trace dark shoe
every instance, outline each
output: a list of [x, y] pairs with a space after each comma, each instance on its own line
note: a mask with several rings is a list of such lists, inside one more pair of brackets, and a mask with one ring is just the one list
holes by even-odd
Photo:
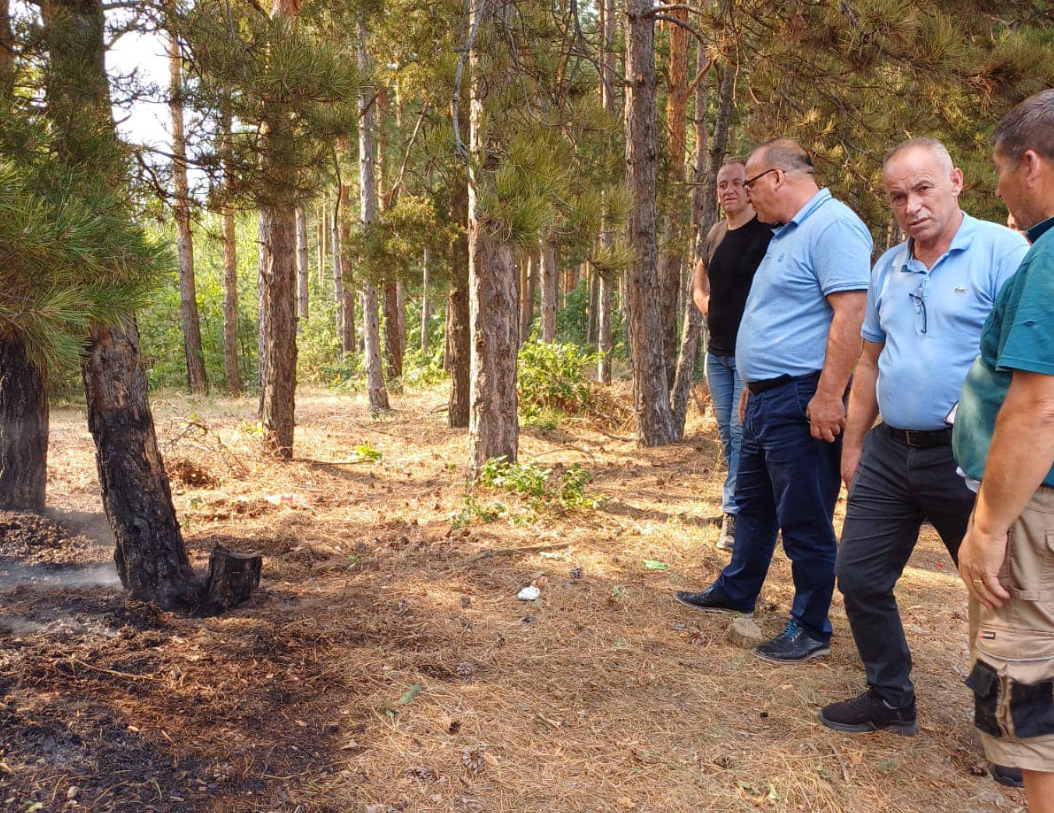
[[731, 552], [733, 551], [735, 540], [735, 529], [736, 517], [732, 514], [725, 514], [722, 523], [718, 540], [715, 546], [718, 550]]
[[1018, 768], [1003, 766], [998, 765], [994, 763], [989, 763], [988, 768], [990, 776], [998, 783], [1005, 786], [1015, 788], [1024, 788], [1022, 771]]
[[755, 648], [754, 652], [761, 659], [778, 663], [797, 663], [830, 653], [829, 642], [823, 642], [811, 637], [800, 624], [792, 620], [787, 622], [783, 631], [770, 641]]
[[873, 691], [869, 691], [848, 700], [825, 706], [818, 714], [820, 722], [830, 728], [847, 733], [861, 733], [882, 730], [890, 730], [897, 734], [911, 736], [917, 733], [918, 727], [915, 701], [903, 708], [891, 708]]
[[745, 610], [733, 606], [726, 597], [712, 586], [702, 591], [694, 593], [686, 591], [678, 591], [674, 593], [674, 598], [682, 604], [704, 612], [726, 614], [750, 614], [753, 610]]

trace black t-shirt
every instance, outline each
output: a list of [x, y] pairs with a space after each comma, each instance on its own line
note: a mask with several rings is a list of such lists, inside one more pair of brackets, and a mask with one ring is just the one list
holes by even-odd
[[718, 356], [730, 356], [735, 354], [736, 338], [753, 278], [767, 250], [772, 234], [772, 226], [758, 221], [757, 216], [735, 230], [728, 230], [726, 220], [719, 221], [707, 236], [704, 249], [710, 289], [710, 298], [707, 323], [708, 333], [708, 351]]

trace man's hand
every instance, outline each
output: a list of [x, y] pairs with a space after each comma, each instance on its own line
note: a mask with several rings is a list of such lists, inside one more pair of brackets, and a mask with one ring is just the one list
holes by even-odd
[[966, 535], [958, 552], [959, 572], [969, 592], [991, 610], [1000, 608], [1011, 596], [998, 580], [998, 575], [1006, 555], [1008, 538], [1006, 531], [994, 535], [981, 532], [971, 519]]
[[745, 385], [742, 389], [738, 406], [739, 421], [741, 425], [745, 422], [745, 416], [747, 403], [750, 393], [748, 388]]
[[841, 476], [847, 490], [850, 489], [862, 456], [862, 445], [854, 444], [843, 442], [841, 457]]
[[845, 427], [846, 419], [846, 413], [845, 406], [841, 397], [828, 395], [817, 391], [807, 406], [806, 414], [810, 421], [810, 431], [813, 438], [832, 443]]

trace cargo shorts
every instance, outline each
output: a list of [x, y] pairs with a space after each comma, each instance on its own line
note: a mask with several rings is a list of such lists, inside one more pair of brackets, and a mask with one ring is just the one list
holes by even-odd
[[1043, 772], [1054, 772], [1054, 488], [1040, 487], [1009, 531], [1007, 553], [999, 578], [1012, 597], [1000, 608], [992, 611], [971, 596], [970, 607], [970, 643], [973, 665], [966, 682], [975, 697], [975, 725], [980, 731], [987, 758], [996, 764]]

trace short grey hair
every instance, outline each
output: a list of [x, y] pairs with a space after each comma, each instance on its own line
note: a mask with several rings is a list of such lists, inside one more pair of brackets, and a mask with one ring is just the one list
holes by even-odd
[[994, 149], [1015, 162], [1019, 161], [1026, 151], [1032, 150], [1046, 160], [1054, 163], [1054, 89], [1047, 89], [1032, 96], [1019, 104], [999, 122], [993, 134], [992, 141]]
[[883, 173], [893, 158], [902, 153], [914, 149], [924, 149], [930, 152], [938, 161], [944, 170], [950, 173], [954, 170], [954, 163], [946, 147], [940, 140], [930, 137], [920, 137], [907, 140], [896, 145], [887, 152], [883, 161]]
[[810, 173], [814, 173], [814, 166], [809, 153], [793, 139], [784, 137], [778, 137], [762, 143], [752, 151], [751, 156], [757, 155], [763, 157], [772, 167], [788, 171], [802, 170]]

